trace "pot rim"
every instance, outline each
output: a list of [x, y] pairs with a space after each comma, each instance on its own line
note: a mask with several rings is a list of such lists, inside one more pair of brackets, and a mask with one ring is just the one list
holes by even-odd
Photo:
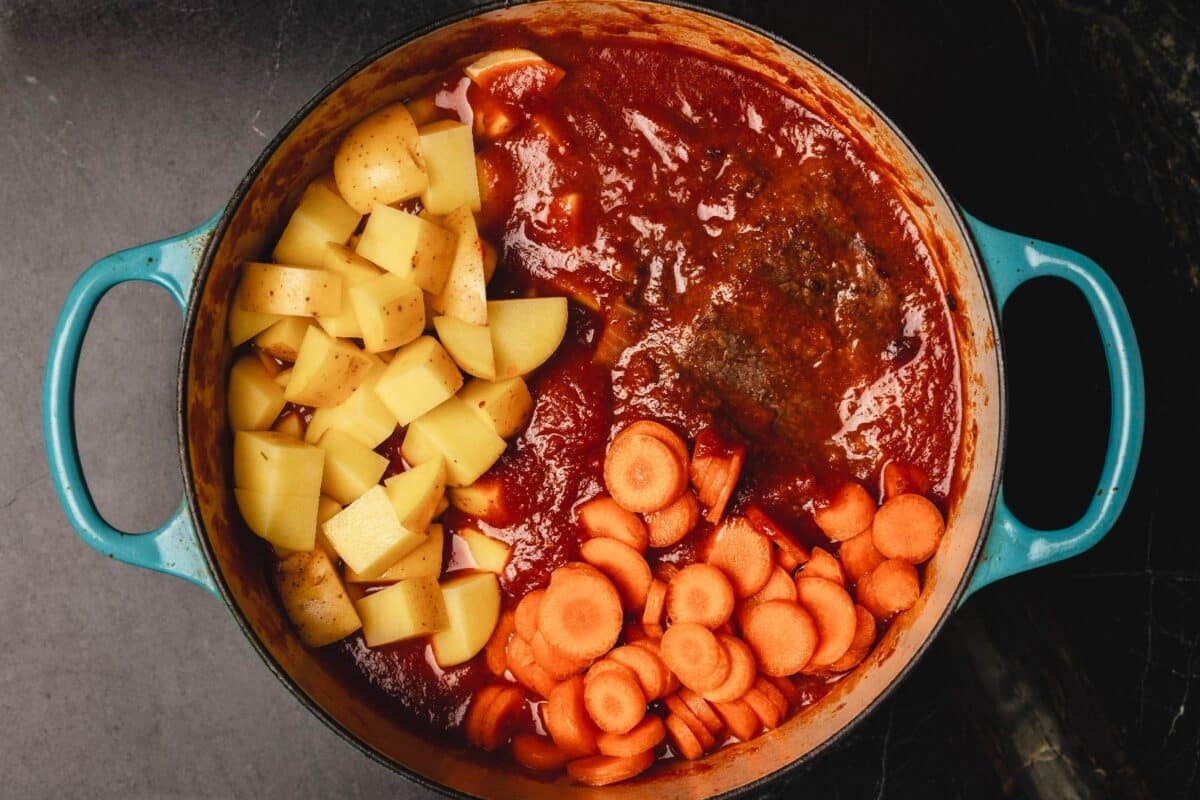
[[[422, 787], [447, 798], [470, 798], [475, 796], [445, 786], [379, 753], [308, 697], [260, 640], [238, 605], [217, 562], [204, 526], [190, 465], [190, 446], [186, 397], [188, 366], [191, 359], [199, 300], [208, 279], [219, 244], [244, 197], [274, 153], [317, 106], [352, 77], [392, 51], [444, 27], [503, 8], [556, 0], [492, 0], [482, 5], [440, 17], [386, 42], [332, 78], [290, 117], [252, 163], [222, 211], [197, 270], [188, 299], [180, 358], [177, 369], [177, 438], [187, 506], [207, 566], [218, 592], [243, 634], [272, 673], [304, 707], [363, 755]], [[895, 677], [850, 721], [817, 746], [775, 770], [714, 797], [725, 798], [744, 797], [802, 769], [836, 745], [878, 709], [921, 660], [961, 602], [987, 540], [986, 527], [994, 515], [1005, 460], [1008, 427], [1006, 370], [1002, 339], [996, 335], [993, 353], [997, 367], [998, 439], [987, 502], [975, 546], [944, 611]], [[991, 330], [1000, 331], [1000, 316], [994, 291], [977, 242], [960, 209], [929, 164], [899, 127], [864, 92], [822, 61], [781, 36], [724, 11], [702, 7], [687, 0], [632, 0], [677, 8], [735, 25], [759, 36], [811, 63], [839, 84], [884, 123], [915, 160], [950, 211], [950, 219], [965, 242], [987, 303]], [[631, 0], [607, 0], [621, 5]]]

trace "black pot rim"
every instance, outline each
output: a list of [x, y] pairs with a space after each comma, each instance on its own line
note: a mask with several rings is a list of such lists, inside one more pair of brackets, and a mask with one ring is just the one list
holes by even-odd
[[[186, 396], [188, 364], [191, 358], [198, 302], [211, 271], [216, 252], [232, 218], [268, 160], [308, 114], [347, 80], [390, 52], [436, 30], [501, 8], [555, 0], [492, 0], [486, 4], [442, 17], [393, 39], [341, 72], [304, 104], [276, 134], [253, 163], [226, 204], [207, 247], [189, 295], [180, 360], [177, 369], [177, 430], [179, 453], [188, 508], [207, 565], [219, 593], [247, 640], [269, 669], [304, 707], [363, 755], [424, 788], [448, 798], [470, 798], [474, 796], [435, 782], [373, 749], [307, 696], [260, 640], [237, 603], [219, 567], [204, 528], [190, 463]], [[809, 765], [852, 732], [893, 693], [927, 652], [961, 601], [980, 558], [987, 536], [982, 529], [991, 521], [999, 491], [1007, 442], [1007, 392], [1005, 362], [1001, 338], [996, 336], [995, 356], [1000, 379], [998, 383], [999, 435], [993, 470], [993, 480], [975, 547], [946, 608], [925, 639], [890, 683], [856, 716], [822, 743], [777, 770], [716, 796], [723, 799], [749, 796]], [[946, 204], [963, 240], [969, 243], [974, 266], [987, 301], [991, 329], [1000, 331], [1000, 315], [993, 290], [977, 243], [960, 210], [925, 159], [899, 127], [859, 89], [819, 59], [776, 34], [725, 12], [706, 8], [684, 0], [638, 0], [678, 8], [733, 24], [763, 37], [806, 60], [832, 78], [883, 121], [915, 159]]]

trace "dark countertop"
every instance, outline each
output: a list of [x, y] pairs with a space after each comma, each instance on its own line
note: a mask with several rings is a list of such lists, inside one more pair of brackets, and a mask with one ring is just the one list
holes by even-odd
[[[972, 599], [901, 688], [843, 743], [777, 792], [827, 797], [951, 797], [1064, 796], [1069, 784], [1082, 796], [1200, 797], [1200, 628], [1200, 540], [1190, 503], [1200, 442], [1200, 262], [1200, 10], [1159, 0], [1027, 0], [901, 4], [852, 0], [839, 4], [711, 3], [788, 37], [849, 78], [900, 125], [962, 205], [987, 222], [1079, 249], [1108, 268], [1132, 310], [1146, 366], [1149, 424], [1141, 469], [1129, 508], [1105, 542], [1079, 558], [995, 585]], [[421, 794], [412, 786], [357, 754], [303, 710], [263, 668], [219, 605], [189, 585], [101, 559], [74, 539], [53, 499], [37, 430], [41, 364], [54, 317], [70, 284], [88, 263], [115, 249], [185, 230], [216, 211], [267, 140], [312, 93], [359, 57], [416, 24], [469, 3], [141, 3], [9, 2], [0, 4], [0, 80], [2, 88], [0, 303], [0, 406], [9, 410], [0, 441], [0, 718], [8, 722], [0, 770], [12, 795], [253, 796]], [[1070, 521], [1086, 503], [1098, 472], [1107, 414], [1101, 352], [1081, 298], [1045, 281], [1021, 290], [1005, 312], [1012, 399], [1008, 499], [1026, 521], [1051, 527]], [[169, 300], [150, 288], [122, 288], [104, 302], [85, 350], [78, 405], [84, 459], [101, 506], [119, 525], [148, 528], [174, 509], [180, 486], [174, 452], [173, 380], [181, 324]]]

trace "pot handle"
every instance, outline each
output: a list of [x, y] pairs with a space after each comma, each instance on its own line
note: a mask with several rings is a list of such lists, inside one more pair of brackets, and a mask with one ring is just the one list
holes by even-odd
[[74, 389], [81, 348], [97, 304], [111, 288], [128, 281], [145, 281], [164, 288], [182, 309], [186, 309], [195, 274], [218, 220], [214, 217], [193, 230], [171, 238], [115, 253], [95, 263], [80, 277], [69, 292], [51, 338], [43, 383], [42, 424], [49, 469], [63, 511], [81, 539], [103, 554], [131, 564], [181, 577], [216, 594], [218, 590], [207, 566], [185, 501], [163, 525], [147, 533], [131, 534], [116, 529], [102, 518], [89, 492], [79, 456], [74, 417]]
[[998, 230], [965, 213], [1001, 309], [1016, 288], [1030, 280], [1047, 277], [1065, 279], [1083, 294], [1091, 309], [1103, 343], [1111, 394], [1109, 438], [1097, 490], [1083, 516], [1069, 527], [1044, 532], [1020, 523], [1007, 505], [1002, 483], [986, 545], [964, 599], [975, 591], [1002, 578], [1077, 555], [1097, 544], [1113, 526], [1128, 499], [1141, 447], [1145, 422], [1145, 391], [1142, 365], [1132, 323], [1123, 299], [1109, 276], [1090, 258], [1060, 246]]

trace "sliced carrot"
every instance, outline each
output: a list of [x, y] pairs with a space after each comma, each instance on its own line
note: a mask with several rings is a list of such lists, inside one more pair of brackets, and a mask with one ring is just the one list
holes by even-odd
[[727, 520], [719, 526], [708, 543], [705, 560], [723, 571], [732, 584], [735, 596], [739, 598], [748, 597], [761, 589], [769, 579], [774, 566], [773, 549], [770, 540], [751, 526], [744, 518], [736, 517]]
[[770, 538], [787, 561], [780, 559], [779, 563], [783, 565], [789, 571], [806, 562], [810, 558], [809, 550], [791, 533], [778, 523], [757, 504], [750, 504], [745, 511], [745, 516], [748, 522], [757, 530]]
[[814, 513], [814, 520], [829, 539], [839, 541], [847, 539], [863, 531], [870, 525], [876, 509], [875, 501], [863, 486], [856, 482], [848, 482], [834, 492], [828, 504]]
[[621, 640], [628, 644], [631, 644], [650, 637], [647, 631], [645, 623], [632, 622], [625, 625], [622, 630]]
[[821, 547], [813, 547], [810, 560], [804, 564], [803, 568], [797, 577], [821, 577], [843, 585], [845, 584], [845, 576], [841, 565], [837, 559]]
[[652, 749], [629, 757], [619, 757], [603, 755], [593, 756], [568, 762], [565, 768], [569, 777], [580, 783], [592, 786], [604, 786], [633, 778], [650, 768], [656, 760], [656, 754]]
[[925, 497], [915, 494], [901, 494], [887, 500], [879, 509], [873, 527], [873, 542], [877, 550], [886, 558], [903, 560], [913, 564], [920, 564], [933, 556], [944, 531], [944, 520], [938, 508]]
[[877, 625], [874, 616], [863, 605], [855, 605], [856, 625], [854, 638], [849, 649], [841, 658], [825, 667], [827, 672], [834, 673], [846, 672], [857, 666], [868, 655], [875, 640], [877, 629]]
[[797, 601], [811, 616], [816, 626], [819, 642], [807, 666], [811, 668], [825, 666], [842, 657], [849, 648], [853, 640], [856, 626], [856, 616], [853, 599], [841, 585], [823, 578], [802, 576], [795, 581]]
[[911, 493], [924, 495], [930, 491], [930, 483], [926, 474], [919, 468], [913, 465], [893, 461], [885, 465], [882, 474], [883, 496], [886, 500], [901, 494]]
[[523, 638], [527, 641], [531, 641], [538, 629], [538, 621], [541, 602], [545, 594], [545, 589], [536, 589], [526, 594], [517, 604], [514, 616], [514, 629], [517, 635]]
[[672, 578], [682, 569], [677, 564], [669, 562], [661, 562], [654, 567], [653, 572], [655, 579], [668, 584]]
[[739, 446], [726, 464], [721, 484], [717, 492], [716, 500], [709, 509], [705, 517], [709, 522], [716, 523], [720, 521], [727, 505], [732, 496], [737, 484], [745, 458], [745, 451], [744, 447]]
[[647, 700], [652, 701], [665, 695], [669, 682], [669, 670], [658, 655], [648, 649], [627, 645], [613, 649], [606, 657], [606, 660], [612, 660], [629, 668], [634, 673]]
[[646, 711], [646, 697], [631, 670], [625, 673], [615, 670], [606, 670], [596, 675], [589, 675], [585, 681], [584, 700], [588, 713], [599, 728], [607, 732], [621, 734], [628, 733], [644, 718]]
[[666, 716], [665, 727], [670, 736], [673, 749], [678, 755], [688, 760], [696, 760], [703, 755], [704, 749], [690, 726], [679, 717], [673, 713]]
[[661, 626], [664, 620], [665, 602], [667, 590], [667, 584], [654, 578], [648, 591], [643, 610], [642, 619], [643, 625], [656, 625]]
[[773, 570], [768, 582], [756, 593], [740, 601], [735, 613], [739, 628], [742, 624], [742, 618], [748, 609], [763, 602], [770, 600], [781, 600], [796, 601], [796, 591], [795, 584], [790, 574], [780, 566], [776, 566]]
[[581, 524], [589, 536], [613, 538], [626, 544], [640, 553], [645, 551], [649, 543], [649, 538], [646, 525], [638, 516], [620, 506], [609, 496], [600, 496], [586, 502], [578, 508], [578, 516]]
[[648, 563], [638, 550], [621, 541], [611, 538], [596, 538], [584, 541], [580, 548], [580, 553], [583, 559], [597, 568], [615, 584], [626, 611], [643, 608], [652, 579], [651, 571]]
[[677, 692], [678, 696], [715, 738], [723, 730], [723, 724], [705, 698], [684, 687]]
[[729, 655], [714, 634], [704, 626], [691, 622], [680, 622], [670, 626], [665, 632], [660, 643], [660, 654], [663, 661], [685, 686], [699, 692], [709, 691], [721, 685], [728, 676], [730, 668]]
[[591, 680], [607, 672], [617, 672], [630, 678], [636, 681], [637, 677], [631, 668], [620, 662], [606, 656], [593, 664], [587, 671], [584, 676], [584, 680], [585, 686]]
[[685, 490], [674, 502], [660, 510], [646, 515], [646, 524], [648, 531], [648, 539], [650, 547], [661, 548], [673, 546], [694, 530], [700, 519], [700, 507], [695, 495], [690, 491]]
[[[634, 646], [641, 647], [648, 650], [661, 660], [661, 650], [660, 646], [661, 636], [656, 639], [650, 638], [633, 643]], [[681, 685], [676, 675], [668, 668], [667, 673], [668, 678], [667, 683], [662, 693], [664, 697], [677, 691]]]
[[685, 441], [674, 431], [662, 424], [651, 420], [640, 420], [630, 424], [622, 430], [619, 436], [639, 434], [648, 435], [661, 441], [669, 447], [676, 456], [681, 464], [686, 467], [689, 462], [689, 453]]
[[729, 653], [731, 666], [729, 676], [720, 686], [702, 694], [705, 700], [716, 702], [727, 702], [738, 699], [753, 684], [757, 674], [757, 666], [753, 652], [743, 640], [734, 636], [722, 635], [719, 640]]
[[764, 676], [760, 676], [754, 683], [753, 687], [761, 693], [775, 706], [779, 713], [781, 720], [786, 718], [789, 710], [789, 703], [785, 695], [772, 683]]
[[572, 757], [558, 747], [548, 737], [532, 734], [522, 733], [514, 736], [511, 743], [513, 756], [517, 763], [529, 770], [542, 773], [557, 772]]
[[762, 679], [767, 681], [779, 691], [787, 700], [789, 709], [798, 709], [804, 704], [802, 696], [790, 679], [785, 677], [775, 676], [762, 676]]
[[710, 629], [716, 628], [729, 620], [734, 608], [734, 590], [730, 581], [719, 567], [708, 564], [698, 563], [685, 566], [668, 584], [666, 594], [666, 613], [672, 623], [683, 622], [696, 622]]
[[661, 718], [653, 714], [649, 714], [626, 734], [619, 734], [604, 732], [596, 739], [601, 754], [610, 756], [625, 757], [633, 756], [645, 751], [655, 749], [665, 738], [666, 730]]
[[751, 688], [740, 699], [750, 707], [758, 718], [764, 728], [770, 729], [777, 728], [783, 718], [777, 706], [760, 691], [756, 688]]
[[584, 680], [582, 676], [575, 676], [555, 686], [548, 696], [544, 709], [544, 721], [546, 729], [557, 747], [572, 757], [591, 755], [598, 752], [596, 738], [599, 732], [588, 714], [584, 701]]
[[686, 725], [695, 737], [701, 749], [706, 751], [714, 746], [716, 742], [715, 736], [687, 705], [677, 693], [664, 698], [664, 704], [670, 714], [678, 719]]
[[497, 676], [503, 676], [507, 668], [505, 652], [509, 638], [515, 630], [515, 616], [513, 611], [505, 609], [501, 614], [494, 630], [485, 647], [485, 661], [490, 672]]
[[728, 442], [711, 428], [701, 431], [696, 438], [690, 470], [691, 483], [695, 486], [699, 499], [708, 509], [706, 519], [714, 523], [720, 520], [736, 486], [745, 457], [745, 446]]
[[789, 573], [794, 572], [800, 566], [800, 562], [790, 553], [782, 549], [777, 547], [775, 555], [776, 564], [784, 569]]
[[856, 583], [866, 574], [879, 565], [885, 558], [876, 548], [874, 544], [872, 527], [841, 543], [838, 555], [845, 572], [849, 579]]
[[613, 647], [621, 633], [623, 617], [620, 596], [610, 580], [589, 565], [587, 569], [575, 568], [555, 570], [538, 611], [538, 627], [548, 643], [567, 656], [578, 659], [590, 659], [598, 657]]
[[733, 735], [743, 742], [754, 738], [762, 728], [762, 723], [751, 707], [742, 700], [738, 699], [727, 703], [718, 702], [713, 704], [714, 709], [724, 722], [726, 726]]
[[562, 680], [579, 673], [586, 669], [590, 664], [590, 660], [573, 658], [559, 651], [547, 642], [541, 631], [537, 631], [530, 643], [533, 656], [536, 662], [552, 677], [557, 680]]
[[542, 697], [548, 697], [551, 690], [556, 686], [557, 682], [535, 659], [531, 644], [515, 633], [510, 638], [505, 652], [508, 669], [522, 686]]
[[463, 729], [465, 737], [469, 743], [477, 747], [482, 746], [481, 726], [491, 704], [494, 700], [500, 688], [500, 684], [489, 684], [476, 691], [473, 696], [463, 723]]
[[767, 675], [784, 676], [796, 673], [808, 663], [818, 644], [818, 636], [816, 626], [811, 616], [797, 604], [783, 600], [771, 600], [752, 607], [743, 617], [743, 638], [753, 651], [761, 672]]
[[605, 458], [604, 469], [605, 485], [615, 501], [629, 511], [648, 513], [663, 509], [677, 499], [686, 488], [687, 472], [669, 446], [658, 439], [644, 434], [619, 435], [612, 443]]
[[499, 688], [495, 696], [486, 708], [479, 729], [479, 746], [486, 751], [496, 750], [510, 739], [519, 722], [521, 713], [527, 710], [524, 692], [518, 687], [507, 685]]
[[884, 619], [912, 607], [920, 595], [919, 577], [914, 566], [906, 561], [890, 559], [882, 563], [859, 581], [857, 588], [858, 602], [879, 619]]
[[698, 452], [694, 453], [690, 468], [690, 481], [695, 489], [698, 499], [706, 508], [711, 509], [715, 507], [729, 470], [729, 462], [727, 458], [721, 457], [702, 457]]

